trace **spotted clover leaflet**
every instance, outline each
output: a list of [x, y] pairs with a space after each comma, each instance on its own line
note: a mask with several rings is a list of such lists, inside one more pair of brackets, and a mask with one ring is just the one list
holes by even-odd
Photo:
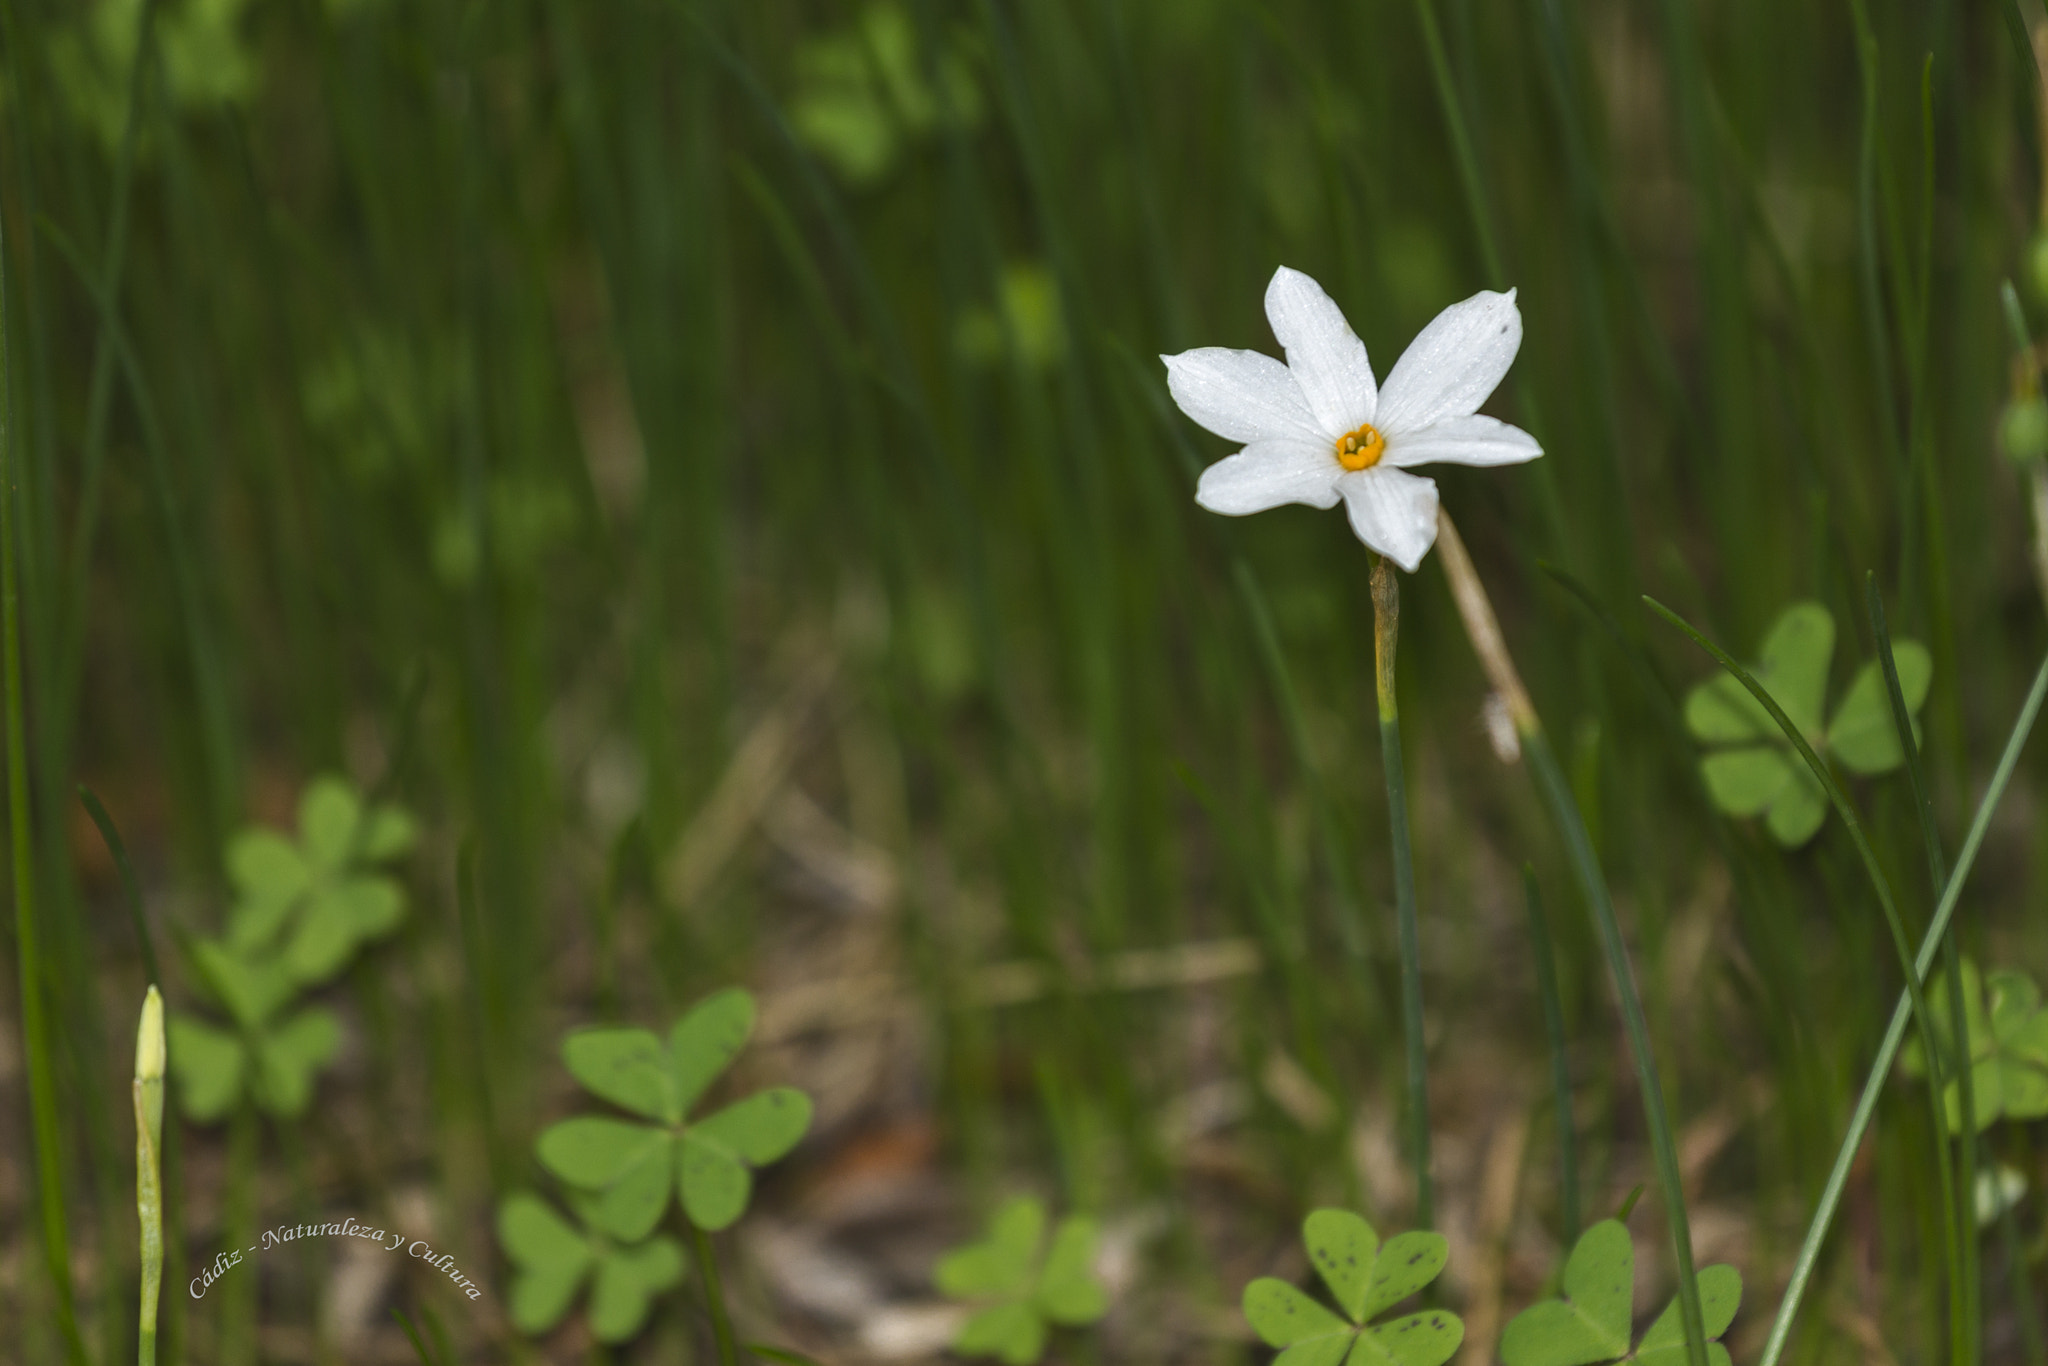
[[1304, 1243], [1317, 1270], [1342, 1313], [1335, 1313], [1294, 1285], [1270, 1276], [1249, 1283], [1243, 1295], [1243, 1314], [1262, 1340], [1282, 1350], [1274, 1366], [1440, 1366], [1456, 1352], [1465, 1334], [1462, 1319], [1446, 1310], [1431, 1309], [1377, 1322], [1378, 1316], [1426, 1287], [1444, 1269], [1449, 1246], [1441, 1234], [1417, 1231], [1396, 1235], [1382, 1244], [1372, 1226], [1356, 1214], [1340, 1209], [1316, 1209], [1303, 1224]]

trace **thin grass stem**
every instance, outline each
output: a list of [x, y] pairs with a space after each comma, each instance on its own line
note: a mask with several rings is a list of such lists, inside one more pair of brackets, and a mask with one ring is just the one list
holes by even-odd
[[1536, 966], [1537, 984], [1551, 1060], [1560, 1175], [1560, 1211], [1563, 1246], [1575, 1245], [1580, 1231], [1581, 1205], [1569, 1059], [1553, 945], [1546, 912], [1532, 866], [1524, 864], [1523, 875], [1526, 907]]
[[[1902, 990], [1854, 1111], [1790, 1277], [1759, 1366], [1776, 1366], [1789, 1340], [1790, 1329], [1808, 1287], [1827, 1232], [1840, 1203], [1851, 1166], [1902, 1043], [1912, 1004], [1910, 991]], [[1941, 944], [1996, 807], [2011, 777], [2048, 692], [2048, 658], [2044, 658], [1947, 880], [1934, 917], [1923, 935], [1911, 976], [1924, 979]]]
[[[0, 627], [4, 674], [7, 783], [21, 1015], [45, 1261], [55, 1300], [57, 1326], [73, 1366], [83, 1366], [88, 1359], [76, 1319], [63, 1188], [59, 1116], [43, 990], [44, 975], [49, 969], [41, 953], [36, 908], [36, 869], [29, 792], [15, 513], [17, 501], [23, 497], [21, 473], [14, 458], [11, 372], [8, 357], [4, 272], [0, 272]], [[0, 257], [4, 257], [4, 232], [0, 232]]]
[[1706, 1335], [1692, 1253], [1690, 1229], [1674, 1138], [1639, 992], [1605, 878], [1572, 790], [1558, 765], [1542, 725], [1506, 647], [1490, 601], [1451, 519], [1440, 510], [1437, 547], [1468, 635], [1494, 689], [1513, 720], [1538, 790], [1565, 844], [1568, 857], [1594, 924], [1622, 1013], [1664, 1203], [1678, 1277], [1678, 1298], [1689, 1366], [1708, 1366]]
[[709, 1235], [704, 1229], [692, 1223], [691, 1232], [693, 1248], [703, 1282], [703, 1294], [715, 1337], [720, 1366], [739, 1366], [739, 1351], [731, 1323], [715, 1254]]

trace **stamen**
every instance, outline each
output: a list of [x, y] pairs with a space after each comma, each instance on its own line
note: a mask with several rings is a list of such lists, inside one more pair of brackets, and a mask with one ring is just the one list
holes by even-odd
[[1372, 424], [1366, 424], [1337, 440], [1334, 452], [1340, 464], [1348, 471], [1358, 471], [1370, 468], [1378, 463], [1384, 451], [1385, 439]]

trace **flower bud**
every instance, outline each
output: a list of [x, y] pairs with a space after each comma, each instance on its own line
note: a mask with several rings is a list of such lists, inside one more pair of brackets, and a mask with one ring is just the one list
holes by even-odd
[[135, 1078], [139, 1081], [159, 1080], [164, 1076], [166, 1065], [166, 1048], [163, 1003], [158, 989], [152, 984], [148, 989], [139, 1022], [136, 1049]]

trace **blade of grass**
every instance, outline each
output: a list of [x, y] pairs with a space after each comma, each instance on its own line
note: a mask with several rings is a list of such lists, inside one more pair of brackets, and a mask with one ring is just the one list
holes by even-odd
[[[1943, 957], [1949, 992], [1951, 1039], [1957, 1042], [1954, 1066], [1962, 1125], [1957, 1135], [1958, 1154], [1954, 1184], [1947, 1194], [1957, 1226], [1970, 1231], [1976, 1226], [1977, 1132], [1973, 1061], [1971, 1054], [1960, 955], [1951, 936]], [[1895, 728], [1903, 754], [1928, 861], [1931, 892], [1937, 896], [1948, 875], [1909, 711], [1904, 699], [1882, 601], [1873, 571], [1866, 574], [1866, 603]], [[1974, 1363], [1981, 1354], [1981, 1279], [1974, 1232], [1961, 1238], [1961, 1282], [1965, 1299], [1958, 1314], [1966, 1338], [1959, 1348], [1963, 1360]], [[1937, 1126], [1936, 1143], [1945, 1141]]]
[[[1759, 1366], [1775, 1366], [1785, 1349], [1792, 1326], [1848, 1180], [1849, 1171], [1902, 1042], [1912, 1008], [1910, 992], [1902, 991], [1866, 1078], [1865, 1084], [1797, 1257]], [[2044, 658], [2012, 729], [2004, 751], [1974, 817], [1912, 965], [1915, 978], [1924, 978], [1940, 947], [1994, 811], [2009, 782], [2048, 692], [2048, 658]]]
[[139, 888], [125, 844], [116, 825], [99, 798], [90, 788], [81, 784], [78, 789], [81, 801], [95, 825], [115, 865], [122, 888], [123, 901], [135, 932], [149, 982], [161, 984], [163, 980], [151, 933], [146, 922]]
[[[1927, 1005], [1914, 964], [1910, 942], [1889, 881], [1870, 846], [1859, 814], [1836, 778], [1770, 693], [1740, 664], [1672, 610], [1646, 595], [1643, 601], [1707, 652], [1760, 703], [1803, 759], [1847, 827], [1866, 876], [1879, 902], [1929, 1061], [1927, 1085], [1935, 1135], [1935, 1151], [1944, 1198], [1945, 1251], [1950, 1269], [1951, 1347], [1959, 1366], [1967, 1360], [1967, 1262], [1961, 1245], [1969, 1235], [1958, 1220], [1950, 1159], [1944, 1136], [1946, 1123], [1944, 1054], [1931, 1008]], [[1959, 1070], [1967, 1067], [1966, 1059], [1957, 1064]]]
[[1560, 1178], [1561, 1245], [1575, 1246], [1580, 1230], [1581, 1211], [1573, 1100], [1568, 1050], [1555, 959], [1547, 916], [1532, 865], [1523, 865], [1525, 902], [1535, 960], [1538, 992], [1550, 1054], [1556, 1121]]
[[[73, 1366], [83, 1366], [87, 1359], [74, 1305], [62, 1170], [61, 1128], [43, 992], [46, 965], [40, 949], [36, 907], [36, 864], [30, 805], [15, 519], [22, 484], [13, 449], [12, 390], [8, 360], [5, 269], [0, 267], [0, 630], [4, 672], [7, 785], [23, 1050], [25, 1054], [37, 1180], [36, 1195], [42, 1228], [45, 1266], [56, 1302], [57, 1326]], [[4, 260], [4, 227], [0, 227], [0, 260]]]
[[1678, 1298], [1689, 1366], [1707, 1366], [1709, 1359], [1681, 1175], [1662, 1086], [1638, 988], [1606, 880], [1577, 801], [1556, 760], [1542, 724], [1508, 653], [1489, 599], [1452, 520], [1440, 508], [1437, 548], [1466, 631], [1489, 679], [1513, 720], [1539, 792], [1559, 832], [1597, 934], [1621, 1010], [1651, 1141], [1653, 1159], [1667, 1217], [1678, 1281]]

